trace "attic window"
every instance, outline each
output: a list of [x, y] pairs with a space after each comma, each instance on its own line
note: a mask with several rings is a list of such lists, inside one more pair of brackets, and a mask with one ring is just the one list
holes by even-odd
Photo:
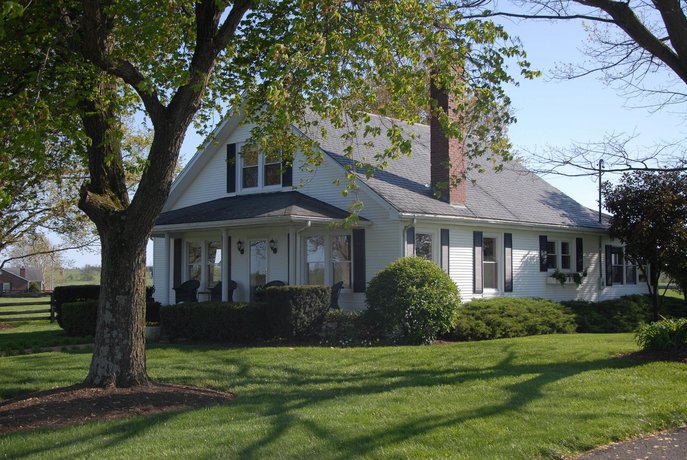
[[240, 188], [244, 190], [249, 190], [281, 187], [283, 179], [282, 162], [282, 157], [279, 152], [273, 153], [261, 153], [255, 148], [244, 144], [240, 151], [241, 153], [239, 158], [240, 164]]

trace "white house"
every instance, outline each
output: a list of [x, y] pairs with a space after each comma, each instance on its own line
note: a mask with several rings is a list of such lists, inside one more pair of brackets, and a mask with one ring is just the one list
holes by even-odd
[[[278, 279], [288, 284], [345, 284], [338, 301], [345, 310], [365, 307], [365, 286], [377, 272], [399, 257], [414, 255], [429, 258], [441, 266], [459, 286], [462, 300], [495, 296], [537, 296], [556, 300], [571, 299], [598, 300], [647, 291], [637, 268], [624, 262], [621, 247], [609, 238], [595, 211], [588, 209], [516, 163], [507, 164], [501, 172], [488, 171], [471, 175], [475, 182], [463, 181], [438, 199], [432, 191], [433, 185], [447, 181], [447, 164], [461, 164], [462, 146], [443, 137], [437, 125], [411, 125], [374, 115], [370, 122], [383, 132], [395, 123], [414, 134], [411, 157], [403, 157], [368, 179], [358, 172], [356, 196], [343, 196], [335, 180], [344, 178], [345, 148], [352, 144], [354, 159], [370, 158], [390, 144], [385, 134], [364, 142], [341, 139], [342, 130], [320, 121], [328, 136], [308, 134], [322, 148], [325, 161], [311, 172], [297, 166], [304, 160], [297, 154], [292, 167], [283, 167], [279, 159], [266, 158], [263, 153], [242, 150], [251, 126], [242, 123], [244, 117], [238, 113], [223, 122], [177, 178], [153, 233], [155, 298], [164, 304], [175, 303], [174, 287], [191, 278], [200, 281], [199, 301], [209, 297], [207, 291], [222, 280], [222, 299], [229, 299], [229, 279], [237, 283], [233, 301], [249, 301], [256, 286]], [[351, 229], [331, 224], [342, 222], [353, 199], [364, 202], [358, 223]], [[563, 286], [550, 276], [557, 270], [571, 277]], [[587, 273], [579, 285], [572, 281], [572, 273]]]

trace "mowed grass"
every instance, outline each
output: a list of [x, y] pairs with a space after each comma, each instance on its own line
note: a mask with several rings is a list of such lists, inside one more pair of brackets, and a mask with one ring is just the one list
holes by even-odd
[[[230, 405], [101, 423], [0, 436], [0, 455], [9, 458], [313, 458], [465, 458], [506, 459], [557, 458], [644, 432], [680, 425], [687, 421], [687, 365], [678, 363], [636, 361], [616, 356], [637, 349], [630, 334], [601, 335], [569, 334], [430, 346], [354, 348], [297, 347], [228, 348], [167, 345], [148, 349], [149, 374], [158, 381], [200, 386], [235, 392], [236, 400]], [[0, 398], [76, 383], [85, 377], [91, 356], [88, 352], [72, 351], [0, 358]]]

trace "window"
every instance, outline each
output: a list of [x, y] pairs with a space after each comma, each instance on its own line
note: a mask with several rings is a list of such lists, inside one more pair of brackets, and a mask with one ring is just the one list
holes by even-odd
[[321, 285], [325, 284], [325, 245], [323, 236], [314, 236], [306, 238], [306, 283], [313, 285]]
[[7, 292], [11, 291], [11, 283], [9, 282], [3, 282], [1, 287], [3, 292]]
[[264, 185], [267, 186], [281, 185], [281, 170], [282, 166], [281, 159], [281, 154], [270, 153], [264, 156]]
[[624, 270], [623, 249], [619, 247], [613, 247], [611, 250], [611, 260], [612, 282], [619, 284], [624, 284]]
[[571, 270], [571, 258], [570, 243], [565, 241], [560, 242], [561, 248], [561, 270]]
[[282, 186], [282, 158], [281, 153], [260, 153], [255, 147], [245, 145], [241, 148], [240, 163], [240, 181], [241, 189], [260, 189], [268, 187]]
[[558, 269], [557, 255], [557, 251], [556, 250], [557, 246], [556, 241], [547, 241], [547, 267], [550, 269]]
[[351, 288], [351, 268], [352, 264], [351, 251], [351, 235], [338, 235], [332, 237], [332, 284], [342, 281], [344, 288]]
[[553, 240], [547, 240], [547, 268], [551, 270], [569, 271], [573, 268], [572, 246], [571, 242], [567, 241]]
[[498, 282], [498, 268], [496, 246], [496, 238], [485, 237], [483, 240], [483, 285], [484, 289], [497, 289], [498, 287], [497, 280]]
[[219, 241], [209, 241], [207, 244], [207, 287], [210, 288], [214, 287], [221, 279], [221, 267], [222, 253], [221, 246]]
[[647, 281], [647, 277], [649, 273], [649, 266], [645, 263], [641, 263], [638, 267], [638, 282], [641, 283], [646, 283]]
[[194, 242], [188, 242], [187, 265], [187, 280], [201, 280], [201, 244]]
[[330, 236], [316, 235], [305, 238], [305, 283], [312, 285], [328, 285], [342, 281], [344, 289], [352, 287], [352, 242], [351, 235], [334, 235]]
[[433, 260], [432, 243], [432, 235], [425, 233], [415, 233], [415, 256], [429, 260]]

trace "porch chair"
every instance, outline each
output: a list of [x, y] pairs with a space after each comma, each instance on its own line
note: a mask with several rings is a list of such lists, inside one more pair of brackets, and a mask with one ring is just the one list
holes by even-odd
[[174, 288], [175, 293], [175, 297], [176, 303], [189, 302], [197, 302], [197, 292], [201, 283], [197, 280], [189, 280]]
[[287, 284], [280, 280], [273, 280], [263, 285], [255, 287], [254, 296], [254, 301], [264, 301], [266, 297], [266, 289], [270, 287], [277, 286], [284, 286]]
[[[220, 280], [211, 290], [211, 301], [218, 302], [222, 300], [222, 283]], [[228, 298], [228, 302], [233, 302], [233, 292], [237, 287], [237, 283], [232, 280], [229, 281]]]
[[340, 292], [344, 285], [343, 281], [339, 281], [332, 286], [331, 290], [331, 294], [330, 309], [333, 309], [340, 310], [340, 306], [338, 305], [338, 301]]

